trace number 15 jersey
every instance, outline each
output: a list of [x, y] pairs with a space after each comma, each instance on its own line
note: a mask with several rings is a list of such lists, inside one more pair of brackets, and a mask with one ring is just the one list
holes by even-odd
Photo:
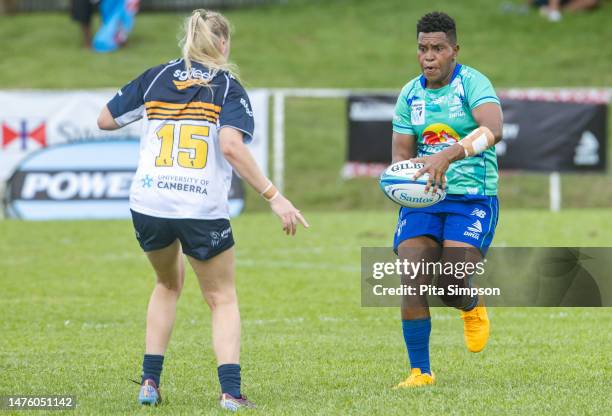
[[224, 71], [213, 71], [193, 61], [189, 75], [186, 71], [184, 61], [180, 59], [149, 69], [121, 89], [108, 104], [109, 111], [120, 127], [143, 118], [138, 169], [133, 180], [130, 193], [130, 208], [143, 214], [162, 218], [229, 219], [228, 193], [230, 189], [232, 168], [221, 152], [218, 134], [223, 127], [230, 127], [243, 132], [246, 143], [252, 139], [254, 124], [250, 101], [244, 89], [236, 79]]

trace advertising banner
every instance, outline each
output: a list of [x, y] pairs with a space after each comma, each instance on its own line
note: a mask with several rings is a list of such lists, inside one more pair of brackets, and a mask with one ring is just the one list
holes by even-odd
[[[500, 94], [504, 116], [503, 140], [496, 147], [500, 169], [510, 169], [551, 172], [581, 171], [602, 172], [606, 170], [607, 124], [608, 95], [606, 91], [581, 91], [509, 90]], [[343, 177], [366, 176], [378, 176], [391, 160], [392, 117], [397, 97], [393, 95], [353, 95], [348, 98], [348, 119], [349, 123], [347, 161], [343, 173]]]
[[[138, 165], [139, 141], [133, 140], [98, 141], [65, 143], [46, 148], [33, 153], [20, 163], [7, 183], [5, 198], [5, 209], [8, 217], [32, 220], [67, 219], [117, 219], [130, 217], [128, 202], [131, 184]], [[229, 197], [230, 203], [230, 216], [237, 216], [244, 208], [244, 188], [241, 180], [234, 174]]]

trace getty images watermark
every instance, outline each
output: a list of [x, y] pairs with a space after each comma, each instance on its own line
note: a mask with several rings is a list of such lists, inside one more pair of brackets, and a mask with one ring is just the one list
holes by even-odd
[[[433, 296], [477, 296], [481, 295], [498, 296], [502, 293], [499, 287], [474, 287], [465, 279], [471, 279], [485, 274], [486, 259], [477, 262], [461, 261], [454, 262], [448, 261], [426, 261], [422, 258], [414, 261], [403, 258], [390, 262], [376, 262], [372, 264], [371, 277], [380, 283], [372, 285], [372, 293], [377, 296], [418, 296], [422, 295]], [[400, 279], [414, 281], [419, 277], [424, 275], [429, 276], [451, 276], [458, 282], [445, 285], [437, 285], [430, 283], [411, 284], [395, 282], [390, 288], [380, 281], [386, 279]]]
[[361, 257], [361, 306], [397, 306], [412, 302], [425, 302], [431, 306], [443, 306], [462, 301], [461, 297], [468, 298], [481, 297], [488, 306], [568, 306], [587, 307], [612, 306], [612, 277], [609, 272], [612, 268], [612, 248], [590, 247], [586, 248], [568, 247], [518, 247], [490, 248], [484, 258], [479, 250], [472, 248], [425, 248], [403, 249], [398, 255], [390, 247], [362, 248]]

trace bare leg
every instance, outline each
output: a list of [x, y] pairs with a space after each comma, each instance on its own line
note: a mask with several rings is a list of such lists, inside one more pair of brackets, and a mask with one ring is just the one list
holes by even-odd
[[[451, 263], [455, 264], [460, 263], [469, 264], [467, 263], [476, 264], [482, 260], [482, 255], [479, 249], [461, 241], [445, 240], [441, 263]], [[450, 286], [468, 287], [472, 276], [458, 276], [441, 274], [438, 279], [438, 286], [443, 288], [446, 294]], [[460, 309], [467, 307], [473, 306], [474, 299], [472, 299], [468, 296], [451, 296], [445, 295], [440, 297], [443, 302], [448, 306]]]
[[180, 244], [177, 239], [173, 244], [163, 249], [152, 251], [146, 253], [157, 275], [157, 282], [150, 299], [147, 314], [146, 345], [145, 354], [164, 355], [172, 332], [176, 314], [176, 305], [184, 283], [184, 267]]
[[200, 261], [188, 256], [188, 259], [196, 274], [199, 282], [202, 294], [211, 311], [213, 348], [215, 353], [218, 365], [229, 364], [238, 364], [240, 356], [240, 317], [235, 286], [235, 268], [234, 249], [231, 248], [206, 261]]
[[559, 0], [549, 0], [549, 10], [554, 11], [560, 12], [561, 8], [561, 1]]
[[82, 37], [83, 41], [83, 47], [88, 49], [91, 48], [92, 38], [92, 33], [91, 26], [88, 22], [87, 24], [81, 24]]

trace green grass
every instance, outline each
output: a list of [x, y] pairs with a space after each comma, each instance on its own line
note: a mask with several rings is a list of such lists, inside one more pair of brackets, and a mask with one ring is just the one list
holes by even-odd
[[[549, 24], [534, 11], [527, 15], [507, 15], [500, 12], [500, 2], [487, 0], [441, 1], [414, 0], [408, 3], [403, 0], [344, 0], [293, 1], [286, 4], [226, 11], [236, 29], [232, 44], [232, 58], [240, 65], [247, 85], [259, 87], [334, 87], [398, 89], [418, 71], [415, 55], [415, 25], [418, 18], [434, 8], [446, 11], [457, 20], [462, 62], [475, 66], [490, 77], [496, 87], [557, 86], [594, 86], [609, 87], [612, 83], [612, 74], [609, 70], [612, 50], [605, 47], [605, 40], [612, 38], [612, 27], [608, 24], [612, 15], [612, 5], [606, 3], [598, 12], [568, 15], [561, 24]], [[107, 56], [79, 50], [80, 34], [77, 25], [71, 23], [66, 14], [41, 14], [0, 17], [0, 40], [3, 45], [3, 55], [11, 58], [0, 61], [0, 88], [60, 88], [119, 87], [147, 68], [178, 56], [177, 35], [183, 14], [163, 13], [142, 13], [139, 17], [128, 48]]]
[[[238, 260], [238, 285], [243, 323], [242, 363], [245, 392], [261, 406], [257, 414], [383, 414], [606, 414], [610, 395], [609, 309], [496, 308], [491, 311], [493, 336], [485, 352], [474, 356], [464, 350], [460, 318], [453, 310], [437, 309], [433, 312], [432, 361], [439, 382], [435, 388], [413, 391], [393, 391], [389, 388], [406, 375], [406, 360], [397, 311], [389, 308], [360, 308], [359, 247], [389, 244], [394, 225], [394, 211], [381, 212], [361, 211], [337, 213], [305, 212], [313, 227], [292, 240], [284, 236], [272, 214], [246, 214], [234, 220]], [[4, 318], [0, 322], [0, 394], [77, 394], [80, 414], [219, 414], [215, 400], [218, 390], [214, 360], [210, 345], [209, 314], [201, 299], [193, 273], [189, 270], [161, 383], [166, 404], [156, 410], [139, 409], [135, 402], [137, 387], [127, 380], [138, 377], [143, 344], [146, 303], [153, 284], [152, 273], [134, 238], [129, 221], [35, 222], [0, 221], [0, 279], [2, 290], [0, 305]], [[495, 240], [498, 245], [558, 245], [609, 246], [612, 242], [612, 220], [605, 210], [571, 210], [554, 215], [544, 211], [504, 210]]]
[[[248, 213], [233, 221], [237, 244], [238, 285], [243, 321], [243, 377], [246, 393], [261, 406], [257, 414], [530, 414], [606, 414], [610, 395], [610, 309], [495, 308], [491, 311], [493, 330], [490, 344], [481, 355], [466, 353], [457, 312], [440, 308], [433, 312], [432, 362], [439, 384], [433, 389], [395, 392], [389, 388], [406, 375], [406, 359], [396, 309], [360, 308], [359, 247], [389, 245], [397, 211], [370, 179], [340, 180], [346, 142], [345, 103], [340, 100], [290, 99], [287, 104], [287, 194], [305, 213], [313, 228], [293, 239], [285, 238], [270, 213]], [[34, 222], [0, 221], [0, 394], [76, 394], [81, 414], [216, 414], [218, 389], [210, 338], [209, 315], [190, 270], [178, 312], [177, 323], [167, 356], [162, 385], [165, 403], [160, 409], [139, 409], [135, 402], [137, 387], [127, 380], [139, 377], [146, 305], [153, 282], [151, 269], [137, 245], [129, 221]], [[431, 1], [318, 0], [226, 12], [236, 27], [232, 52], [248, 87], [322, 87], [397, 90], [418, 71], [414, 54], [414, 26], [417, 18], [434, 7]], [[612, 86], [612, 51], [605, 42], [612, 37], [612, 6], [608, 3], [595, 13], [569, 15], [559, 24], [548, 24], [533, 12], [526, 16], [500, 14], [498, 2], [486, 0], [457, 1], [443, 0], [434, 5], [457, 18], [462, 61], [486, 73], [497, 87]], [[176, 35], [182, 14], [141, 14], [128, 48], [107, 56], [78, 49], [79, 29], [63, 14], [41, 14], [0, 17], [0, 41], [5, 59], [0, 60], [0, 88], [118, 88], [148, 67], [177, 56]], [[501, 217], [494, 244], [506, 246], [611, 246], [612, 220], [609, 209], [569, 209], [555, 215], [543, 210], [512, 210], [507, 207], [547, 207], [547, 178], [542, 175], [502, 175], [500, 183]], [[598, 206], [608, 208], [612, 196], [612, 177], [595, 175], [564, 175], [564, 207]], [[265, 203], [250, 191], [247, 199], [248, 211], [265, 210]]]

